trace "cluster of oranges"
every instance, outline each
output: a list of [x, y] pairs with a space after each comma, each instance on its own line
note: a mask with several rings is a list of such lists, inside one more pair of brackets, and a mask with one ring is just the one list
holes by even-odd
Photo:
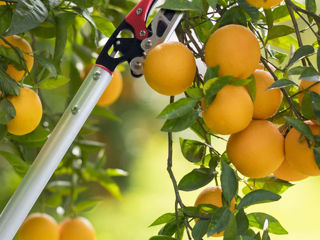
[[27, 217], [21, 226], [18, 232], [17, 237], [18, 240], [33, 240], [37, 239], [50, 240], [95, 240], [95, 232], [90, 222], [86, 219], [82, 217], [68, 218], [63, 221], [58, 225], [54, 218], [46, 214], [34, 213]]

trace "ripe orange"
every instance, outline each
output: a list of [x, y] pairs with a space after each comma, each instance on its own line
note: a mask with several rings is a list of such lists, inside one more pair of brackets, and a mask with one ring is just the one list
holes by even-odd
[[[313, 151], [311, 148], [309, 148], [305, 137], [301, 137], [301, 134], [296, 129], [292, 128], [287, 135], [285, 139], [285, 155], [287, 160], [291, 167], [300, 172], [306, 175], [313, 176], [320, 175], [320, 170], [317, 165], [315, 159]], [[304, 122], [309, 126], [313, 134], [316, 135], [320, 133], [320, 125], [315, 124], [311, 121]]]
[[[259, 63], [257, 68], [255, 69], [262, 70], [268, 71], [263, 64], [264, 63]], [[272, 64], [268, 63], [268, 65], [273, 72], [277, 71], [276, 70], [276, 69]]]
[[39, 124], [41, 120], [42, 116], [42, 105], [39, 96], [32, 90], [28, 88], [22, 87], [19, 96], [11, 96], [7, 97], [8, 101], [12, 103], [14, 107], [16, 112], [16, 116], [7, 124], [8, 132], [15, 135], [24, 135], [29, 133], [33, 131]]
[[194, 57], [191, 51], [185, 46], [179, 42], [172, 42], [168, 43], [164, 43], [157, 46], [150, 51], [147, 56], [144, 65], [144, 73], [146, 81], [149, 85], [152, 88], [156, 91], [161, 94], [170, 96], [177, 95], [184, 92], [188, 88], [190, 87], [194, 79], [196, 72], [196, 65]]
[[[251, 99], [247, 91], [244, 87], [239, 86], [227, 85], [218, 92], [214, 100], [202, 114], [203, 119], [206, 125], [214, 132], [221, 134], [232, 134], [238, 132], [242, 130], [248, 126], [252, 118], [253, 114], [253, 104]], [[202, 105], [204, 109], [205, 108], [204, 101]]]
[[[112, 78], [107, 88], [103, 93], [98, 102], [97, 105], [102, 106], [108, 106], [115, 102], [120, 96], [121, 93], [123, 88], [123, 80], [121, 72], [117, 69], [113, 72], [113, 74]], [[93, 66], [93, 64], [89, 64], [84, 70], [82, 74], [81, 73], [82, 80], [84, 80], [90, 71]]]
[[266, 119], [272, 116], [277, 112], [280, 107], [282, 101], [283, 95], [280, 89], [276, 89], [268, 90], [266, 89], [271, 86], [272, 83], [274, 83], [274, 80], [272, 76], [269, 72], [262, 70], [257, 70], [254, 72], [254, 76], [256, 85], [256, 96], [254, 102], [254, 109], [253, 118], [256, 119]]
[[[26, 66], [29, 72], [30, 72], [32, 68], [34, 63], [34, 59], [32, 54], [32, 49], [29, 43], [24, 39], [19, 36], [15, 35], [11, 36], [5, 37], [6, 42], [7, 41], [15, 47], [21, 50], [22, 53], [25, 61]], [[17, 81], [23, 80], [22, 79], [26, 73], [26, 71], [24, 70], [18, 70], [14, 67], [15, 66], [10, 64], [7, 69], [6, 71], [9, 76]], [[10, 46], [0, 39], [0, 45], [2, 45], [6, 47], [10, 47]]]
[[42, 214], [36, 213], [37, 214], [32, 214], [26, 218], [24, 222], [21, 226], [18, 232], [17, 237], [18, 240], [41, 240], [39, 239], [46, 240], [59, 240], [59, 230], [58, 225], [54, 219], [50, 216], [46, 214]]
[[258, 7], [256, 8], [261, 8], [261, 7], [265, 9], [269, 9], [280, 4], [283, 0], [246, 0], [247, 2], [253, 6]]
[[286, 159], [285, 159], [279, 168], [273, 173], [275, 177], [287, 181], [297, 181], [302, 180], [308, 177], [308, 175], [306, 175], [298, 171], [291, 167]]
[[227, 144], [227, 153], [232, 163], [242, 175], [253, 178], [259, 178], [266, 177], [280, 167], [284, 159], [284, 138], [276, 126], [269, 121], [265, 120], [253, 120], [247, 128], [240, 132], [232, 135], [230, 137]]
[[93, 228], [90, 222], [86, 219], [82, 217], [78, 217], [76, 218], [69, 218], [60, 223], [59, 229], [60, 231], [60, 236], [59, 240], [95, 240], [95, 233]]
[[214, 67], [219, 65], [219, 76], [231, 75], [239, 79], [247, 79], [254, 71], [256, 69], [260, 59], [260, 48], [258, 40], [251, 31], [242, 25], [231, 24], [222, 27], [213, 33], [210, 37], [205, 46], [205, 61], [208, 67]]
[[[222, 199], [222, 191], [220, 186], [216, 186], [218, 187], [209, 187], [203, 190], [198, 196], [196, 200], [194, 205], [196, 207], [201, 204], [209, 204], [213, 205], [217, 207], [221, 207], [223, 206]], [[230, 204], [230, 209], [232, 212], [235, 208], [235, 199], [233, 198]], [[223, 230], [222, 232], [216, 233], [211, 236], [216, 237], [223, 236], [224, 232]]]

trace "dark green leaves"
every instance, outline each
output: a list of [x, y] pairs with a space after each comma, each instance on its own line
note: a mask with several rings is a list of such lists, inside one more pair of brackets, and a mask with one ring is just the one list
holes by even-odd
[[309, 140], [312, 141], [314, 141], [314, 137], [308, 125], [307, 125], [301, 120], [285, 116], [287, 117], [284, 117], [287, 122], [291, 125]]
[[301, 59], [314, 53], [314, 49], [313, 47], [309, 45], [305, 45], [305, 46], [300, 47], [294, 54], [290, 60], [287, 67], [291, 66], [292, 65]]
[[197, 189], [206, 185], [214, 178], [215, 174], [211, 169], [207, 168], [198, 168], [200, 169], [195, 169], [193, 170], [182, 178], [179, 183], [178, 186], [179, 190], [187, 191], [191, 191]]
[[198, 220], [192, 230], [192, 235], [194, 239], [195, 240], [202, 240], [203, 237], [207, 232], [210, 221], [208, 220]]
[[237, 235], [237, 222], [235, 216], [232, 214], [231, 213], [229, 220], [229, 221], [226, 228], [224, 234], [224, 238], [222, 239], [227, 240], [232, 240], [236, 239]]
[[271, 86], [267, 88], [268, 90], [273, 89], [284, 88], [288, 86], [296, 86], [298, 85], [294, 82], [290, 80], [286, 79], [281, 79], [276, 81], [271, 85]]
[[211, 79], [207, 81], [204, 87], [205, 91], [205, 105], [207, 106], [211, 104], [218, 92], [220, 90], [225, 86], [230, 83], [233, 79], [233, 77], [231, 76], [226, 76], [222, 77]]
[[249, 225], [249, 222], [245, 212], [243, 208], [241, 208], [236, 215], [237, 229], [237, 234], [240, 235], [244, 234], [248, 229]]
[[229, 222], [230, 217], [232, 214], [230, 210], [228, 208], [222, 207], [223, 208], [219, 208], [214, 214], [213, 212], [209, 225], [208, 229], [208, 233], [207, 235], [208, 237], [215, 233], [219, 233], [224, 230], [227, 226]]
[[312, 106], [312, 108], [315, 114], [315, 116], [318, 122], [320, 123], [320, 96], [315, 92], [311, 91], [310, 94], [310, 98]]
[[315, 147], [313, 150], [316, 163], [319, 169], [320, 169], [320, 147]]
[[288, 35], [294, 32], [294, 29], [291, 27], [284, 25], [276, 25], [269, 29], [269, 30], [268, 34], [267, 39], [270, 40], [281, 37]]
[[175, 102], [168, 105], [158, 116], [158, 118], [161, 118], [172, 119], [181, 117], [190, 112], [195, 106], [197, 102], [197, 100], [190, 98], [182, 98]]
[[288, 233], [281, 225], [278, 220], [273, 217], [273, 216], [263, 213], [259, 212], [254, 212], [256, 213], [251, 213], [247, 215], [249, 222], [250, 226], [253, 227], [260, 228], [258, 229], [263, 229], [265, 221], [268, 220], [269, 227], [268, 229], [270, 233], [282, 235], [283, 234], [288, 234]]
[[173, 119], [170, 119], [166, 120], [166, 121], [161, 129], [161, 131], [168, 132], [176, 132], [184, 130], [191, 126], [196, 120], [197, 119], [199, 115], [198, 111], [193, 110], [181, 117]]
[[258, 21], [259, 17], [259, 13], [258, 9], [250, 5], [247, 1], [243, 0], [237, 0], [240, 6], [244, 9], [245, 9], [245, 10], [251, 18], [253, 22], [254, 22]]
[[175, 10], [180, 11], [193, 11], [202, 12], [202, 6], [203, 8], [202, 1], [203, 0], [194, 0], [190, 1], [186, 0], [177, 0], [175, 1], [167, 0], [164, 4], [160, 6], [160, 8], [167, 9]]
[[189, 161], [192, 162], [198, 162], [202, 160], [205, 157], [206, 147], [203, 143], [193, 140], [184, 139], [180, 138], [180, 145], [183, 156]]
[[20, 157], [15, 154], [9, 152], [1, 151], [0, 150], [0, 155], [6, 159], [11, 166], [12, 166], [16, 173], [22, 177], [23, 177], [28, 170], [29, 166], [26, 162], [23, 161]]
[[46, 19], [48, 15], [48, 11], [43, 3], [39, 0], [18, 0], [16, 6], [15, 5], [15, 10], [13, 14], [10, 26], [7, 31], [6, 34], [8, 35], [12, 35], [22, 33], [36, 27], [46, 20]]
[[[278, 179], [276, 177], [270, 176], [271, 177], [259, 178], [251, 179], [251, 178], [247, 180], [247, 184], [252, 188], [255, 190], [260, 189], [262, 189], [270, 191], [277, 194], [281, 194], [284, 192], [294, 184], [289, 183], [289, 182]], [[246, 194], [252, 191], [249, 187], [246, 186], [242, 191]]]
[[163, 236], [159, 235], [158, 236], [154, 236], [149, 239], [150, 240], [176, 240], [178, 239], [169, 236], [161, 235]]
[[264, 202], [276, 201], [280, 199], [281, 197], [281, 196], [272, 192], [264, 190], [260, 189], [262, 190], [256, 190], [245, 195], [243, 199], [242, 199], [237, 207], [237, 209], [245, 208], [245, 207], [256, 204]]
[[20, 88], [17, 82], [18, 81], [16, 81], [10, 77], [8, 75], [0, 66], [0, 77], [1, 81], [0, 82], [1, 90], [7, 94], [9, 95], [13, 95], [18, 96], [20, 92]]
[[70, 80], [70, 79], [62, 75], [58, 75], [57, 78], [52, 77], [50, 78], [45, 79], [39, 83], [39, 88], [44, 89], [53, 89], [66, 85]]
[[225, 200], [229, 203], [233, 198], [236, 194], [238, 189], [238, 181], [236, 175], [234, 171], [225, 161], [221, 161], [222, 166], [221, 183], [223, 196]]
[[155, 220], [149, 227], [163, 224], [170, 222], [176, 219], [176, 214], [174, 213], [166, 213], [162, 215]]
[[11, 10], [11, 8], [5, 5], [1, 5], [0, 8], [0, 17], [1, 15], [0, 22], [0, 35], [5, 32], [10, 25], [12, 13]]
[[7, 99], [4, 99], [0, 101], [0, 124], [6, 125], [4, 124], [6, 124], [15, 117], [16, 113], [14, 107]]

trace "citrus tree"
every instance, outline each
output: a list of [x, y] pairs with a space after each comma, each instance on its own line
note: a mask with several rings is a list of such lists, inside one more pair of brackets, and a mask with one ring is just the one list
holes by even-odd
[[[283, 192], [293, 186], [292, 181], [297, 181], [320, 174], [320, 90], [319, 86], [320, 56], [318, 51], [320, 40], [320, 18], [315, 0], [298, 1], [288, 0], [166, 0], [161, 8], [185, 12], [176, 32], [179, 42], [164, 43], [153, 48], [145, 58], [144, 71], [146, 81], [156, 92], [170, 97], [170, 102], [157, 117], [166, 121], [160, 131], [168, 133], [168, 149], [167, 168], [175, 193], [175, 212], [165, 213], [154, 221], [151, 226], [162, 225], [160, 231], [150, 240], [199, 239], [221, 236], [225, 239], [263, 240], [270, 239], [269, 234], [288, 234], [283, 226], [272, 216], [261, 211], [247, 214], [246, 208], [255, 204], [279, 200]], [[67, 105], [74, 95], [91, 66], [100, 49], [102, 40], [110, 35], [125, 16], [136, 4], [132, 1], [75, 0], [71, 1], [43, 0], [20, 0], [16, 1], [0, 1], [0, 85], [1, 89], [0, 114], [0, 132], [1, 148], [0, 155], [8, 161], [19, 175], [23, 176], [50, 134]], [[77, 216], [95, 205], [98, 195], [90, 186], [95, 183], [101, 186], [114, 196], [120, 198], [119, 188], [112, 178], [127, 175], [119, 169], [106, 169], [105, 143], [92, 140], [102, 128], [99, 124], [100, 119], [119, 120], [105, 106], [114, 103], [122, 88], [121, 73], [116, 71], [107, 94], [102, 97], [36, 204], [35, 210], [55, 214], [54, 210], [58, 208], [60, 215], [71, 216], [62, 222], [59, 230], [53, 219], [46, 215], [31, 215], [22, 226], [18, 234], [18, 239], [26, 239], [30, 236], [45, 237], [49, 232], [52, 239], [78, 239], [81, 235], [94, 240], [93, 228], [86, 220]], [[195, 167], [181, 179], [176, 179], [173, 170], [173, 134], [188, 129], [195, 133], [195, 139], [180, 138], [181, 154]], [[203, 191], [194, 200], [194, 206], [186, 206], [179, 191], [193, 191], [203, 187]], [[227, 142], [225, 152], [218, 151], [215, 143], [217, 139]], [[37, 228], [48, 231], [37, 232]]]

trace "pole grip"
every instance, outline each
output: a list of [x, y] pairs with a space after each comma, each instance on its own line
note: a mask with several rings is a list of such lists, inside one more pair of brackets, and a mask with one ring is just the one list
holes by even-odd
[[52, 132], [20, 184], [6, 205], [0, 216], [0, 240], [12, 240], [21, 225], [43, 190], [64, 156], [85, 122], [111, 80], [112, 76], [110, 72], [99, 66], [95, 65], [92, 69], [60, 119], [56, 126]]

